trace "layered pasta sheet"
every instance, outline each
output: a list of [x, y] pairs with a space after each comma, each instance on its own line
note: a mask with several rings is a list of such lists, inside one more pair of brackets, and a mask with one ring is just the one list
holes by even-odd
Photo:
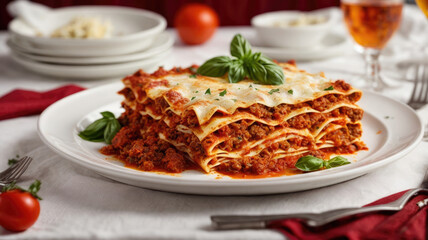
[[[293, 167], [298, 158], [309, 154], [326, 159], [332, 154], [341, 154], [352, 153], [365, 148], [360, 139], [362, 131], [360, 121], [364, 112], [356, 103], [363, 93], [341, 80], [332, 81], [325, 77], [323, 73], [311, 74], [298, 69], [294, 64], [280, 64], [286, 77], [284, 85], [259, 85], [250, 80], [244, 80], [238, 83], [228, 83], [226, 78], [215, 78], [196, 75], [193, 68], [183, 69], [176, 68], [169, 71], [161, 69], [151, 75], [140, 71], [123, 79], [124, 89], [120, 92], [125, 98], [123, 104], [125, 111], [121, 118], [138, 118], [138, 130], [141, 137], [147, 134], [154, 134], [162, 141], [171, 144], [184, 156], [200, 166], [204, 171], [237, 172], [247, 172], [253, 174], [264, 174], [268, 171], [278, 171]], [[130, 124], [129, 119], [125, 124]]]

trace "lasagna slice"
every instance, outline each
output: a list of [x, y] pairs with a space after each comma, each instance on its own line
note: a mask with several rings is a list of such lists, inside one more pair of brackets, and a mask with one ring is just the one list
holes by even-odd
[[185, 69], [177, 68], [167, 71], [161, 68], [152, 74], [140, 71], [123, 79], [124, 89], [119, 92], [125, 98], [122, 104], [125, 111], [119, 119], [123, 127], [115, 137], [110, 145], [103, 148], [102, 153], [113, 154], [130, 165], [146, 171], [154, 171], [180, 172], [197, 165], [207, 173], [213, 171], [230, 175], [241, 174], [259, 176], [267, 176], [293, 169], [296, 162], [302, 156], [310, 155], [324, 159], [329, 159], [331, 154], [350, 154], [367, 148], [360, 139], [362, 132], [360, 121], [364, 111], [355, 104], [363, 94], [341, 80], [332, 82], [322, 74], [310, 74], [299, 69], [293, 64], [281, 63], [286, 79], [283, 85], [261, 85], [249, 80], [244, 80], [238, 83], [229, 83], [226, 78], [217, 78], [195, 75], [193, 67]]

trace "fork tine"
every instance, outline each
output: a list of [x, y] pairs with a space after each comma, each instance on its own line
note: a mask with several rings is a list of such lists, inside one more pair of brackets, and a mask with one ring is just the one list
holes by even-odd
[[415, 80], [413, 90], [411, 95], [411, 99], [409, 101], [409, 105], [411, 105], [415, 102], [416, 98], [416, 94], [420, 79], [419, 81], [419, 68], [420, 68], [418, 64], [416, 67], [415, 73], [416, 77], [415, 75]]
[[424, 73], [424, 69], [423, 67], [419, 65], [419, 69], [418, 80], [420, 88], [419, 91], [419, 96], [418, 94], [415, 102], [420, 103], [422, 98], [423, 98], [424, 90]]
[[428, 74], [426, 70], [426, 65], [423, 66], [424, 71], [423, 80], [425, 84], [425, 94], [422, 101], [423, 101], [424, 104], [428, 103]]
[[6, 174], [3, 177], [0, 181], [7, 182], [11, 182], [18, 179], [21, 175], [25, 172], [32, 160], [32, 158], [30, 157], [25, 157], [19, 161], [21, 164], [14, 168]]
[[25, 158], [20, 159], [18, 162], [11, 166], [0, 174], [0, 180], [2, 180], [8, 176], [13, 171], [17, 168], [19, 167], [27, 161], [27, 157], [23, 157]]
[[9, 178], [13, 181], [17, 180], [27, 169], [30, 164], [32, 160], [32, 158], [27, 158], [29, 159], [26, 159], [25, 163], [18, 169], [17, 169], [12, 173], [14, 174], [11, 174]]

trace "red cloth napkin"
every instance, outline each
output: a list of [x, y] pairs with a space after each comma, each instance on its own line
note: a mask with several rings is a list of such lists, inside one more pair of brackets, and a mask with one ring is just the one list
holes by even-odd
[[[359, 215], [336, 221], [321, 227], [315, 228], [305, 225], [301, 220], [293, 219], [282, 220], [273, 222], [267, 227], [278, 230], [287, 236], [290, 240], [301, 239], [350, 239], [354, 240], [367, 239], [425, 239], [426, 233], [426, 225], [427, 211], [428, 207], [419, 208], [416, 203], [428, 197], [428, 194], [422, 194], [416, 196], [409, 200], [403, 209], [398, 212], [379, 212]], [[386, 197], [365, 206], [378, 205], [394, 201], [403, 195], [407, 191], [403, 191]]]
[[0, 120], [24, 116], [39, 114], [46, 108], [54, 102], [74, 93], [81, 91], [85, 89], [79, 86], [73, 85], [67, 85], [62, 87], [48, 91], [44, 92], [38, 92], [26, 90], [17, 89], [12, 91], [4, 96], [0, 97]]

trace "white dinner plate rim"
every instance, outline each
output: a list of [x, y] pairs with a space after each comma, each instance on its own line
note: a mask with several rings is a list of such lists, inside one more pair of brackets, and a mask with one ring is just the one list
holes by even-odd
[[142, 51], [128, 54], [120, 55], [115, 55], [100, 57], [69, 57], [55, 56], [39, 54], [35, 54], [17, 45], [10, 39], [6, 40], [7, 45], [11, 48], [12, 51], [22, 55], [34, 61], [50, 63], [71, 64], [81, 64], [79, 65], [88, 64], [108, 64], [126, 62], [141, 60], [149, 58], [168, 50], [174, 43], [174, 38], [168, 33], [164, 32], [157, 36], [154, 41], [163, 40], [163, 44], [154, 47], [152, 46]]
[[[167, 175], [144, 175], [145, 172], [134, 170], [130, 170], [107, 165], [100, 166], [99, 164], [70, 155], [62, 150], [53, 145], [45, 135], [42, 128], [42, 123], [46, 120], [45, 116], [65, 104], [75, 101], [82, 96], [94, 94], [95, 92], [115, 86], [120, 87], [120, 83], [112, 83], [95, 88], [86, 90], [63, 99], [53, 104], [44, 111], [41, 115], [38, 122], [38, 132], [40, 137], [51, 149], [70, 160], [78, 164], [93, 170], [105, 176], [110, 175], [120, 177], [127, 177], [131, 179], [136, 179], [156, 183], [165, 183], [186, 186], [239, 186], [251, 184], [253, 186], [268, 185], [272, 186], [284, 184], [284, 177], [278, 177], [258, 179], [230, 179], [218, 181], [211, 179], [195, 180]], [[331, 178], [339, 178], [348, 175], [353, 175], [360, 176], [371, 171], [376, 169], [405, 155], [415, 148], [422, 138], [423, 132], [423, 128], [422, 121], [410, 107], [400, 102], [377, 93], [369, 92], [365, 93], [372, 94], [405, 107], [412, 113], [414, 118], [419, 122], [417, 129], [419, 133], [406, 148], [394, 155], [363, 165], [343, 171], [325, 170], [318, 172], [310, 176], [305, 174], [293, 176], [286, 176], [288, 185], [291, 182], [305, 183], [325, 180]], [[170, 181], [173, 179], [173, 183]]]
[[139, 60], [121, 63], [94, 65], [85, 65], [81, 66], [75, 65], [70, 65], [50, 64], [31, 60], [13, 53], [11, 55], [12, 58], [16, 63], [29, 70], [40, 74], [55, 77], [60, 77], [83, 80], [90, 79], [101, 79], [119, 76], [125, 74], [122, 72], [134, 72], [142, 68], [153, 68], [170, 54], [171, 50], [164, 51], [156, 56], [150, 58]]

